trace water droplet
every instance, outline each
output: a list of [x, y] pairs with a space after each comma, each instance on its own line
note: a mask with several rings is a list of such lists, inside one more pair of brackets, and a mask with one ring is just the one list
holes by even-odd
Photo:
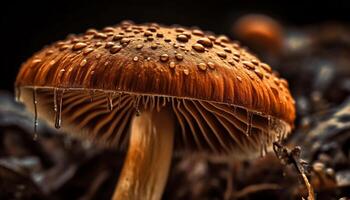
[[261, 67], [266, 71], [270, 73], [272, 72], [272, 70], [270, 66], [268, 64], [264, 63], [260, 63], [259, 67], [260, 66]]
[[106, 39], [107, 37], [107, 35], [103, 33], [96, 33], [94, 36], [94, 38]]
[[153, 36], [152, 32], [148, 31], [146, 31], [145, 33], [144, 31], [144, 36], [149, 37], [149, 36]]
[[229, 60], [228, 62], [231, 66], [235, 66], [235, 62], [233, 60]]
[[34, 114], [34, 138], [33, 138], [35, 141], [37, 133], [38, 119], [37, 104], [38, 103], [37, 100], [37, 93], [36, 88], [33, 88], [33, 98]]
[[74, 44], [72, 49], [75, 50], [79, 50], [84, 48], [88, 45], [87, 44], [82, 42], [77, 42], [79, 43]]
[[234, 51], [233, 54], [233, 56], [240, 58], [240, 53], [238, 51]]
[[61, 127], [61, 117], [62, 107], [62, 103], [64, 92], [64, 90], [62, 89], [54, 89], [56, 90], [55, 94], [56, 92], [55, 98], [54, 98], [56, 110], [55, 111], [55, 128], [58, 129]]
[[164, 41], [168, 43], [171, 42], [171, 39], [167, 38], [165, 38]]
[[153, 41], [155, 39], [152, 37], [147, 37], [147, 41]]
[[157, 49], [158, 45], [157, 47], [157, 44], [153, 43], [151, 46], [151, 49], [154, 49], [152, 50]]
[[160, 56], [160, 60], [164, 62], [168, 61], [169, 57], [168, 54], [163, 54]]
[[181, 28], [176, 28], [175, 31], [181, 33], [185, 31], [185, 29]]
[[90, 100], [90, 102], [93, 102], [95, 94], [95, 90], [89, 90]]
[[200, 63], [196, 66], [198, 66], [198, 68], [204, 71], [207, 69], [207, 65], [204, 63]]
[[255, 65], [252, 63], [248, 61], [242, 61], [242, 64], [246, 66], [248, 69], [253, 70], [255, 69]]
[[113, 32], [116, 30], [112, 27], [105, 27], [103, 30], [103, 32]]
[[238, 82], [242, 82], [242, 78], [239, 76], [235, 77], [240, 81]]
[[136, 49], [142, 49], [143, 48], [143, 44], [138, 44], [136, 47]]
[[175, 69], [175, 64], [176, 66], [175, 62], [170, 62], [169, 67], [173, 69], [174, 67]]
[[192, 31], [192, 34], [195, 35], [200, 36], [204, 36], [204, 33], [200, 30], [196, 29]]
[[257, 76], [261, 79], [263, 79], [264, 75], [260, 70], [256, 69], [254, 71]]
[[189, 70], [188, 69], [184, 69], [183, 71], [186, 76], [189, 75]]
[[286, 79], [282, 78], [280, 79], [280, 83], [286, 87], [287, 89], [289, 86], [289, 85]]
[[134, 62], [137, 62], [139, 59], [136, 55], [133, 59]]
[[128, 33], [133, 31], [132, 30], [131, 28], [130, 28], [128, 28], [124, 31]]
[[130, 39], [128, 38], [122, 38], [120, 41], [120, 43], [124, 46], [126, 46], [128, 43], [129, 45]]
[[224, 52], [218, 51], [220, 52], [216, 52], [217, 55], [222, 58], [226, 58], [227, 56], [225, 52]]
[[208, 37], [211, 41], [215, 41], [216, 39], [216, 37], [212, 35], [208, 36]]
[[180, 61], [183, 60], [183, 55], [179, 53], [176, 53], [175, 56], [176, 59]]
[[95, 35], [97, 32], [97, 30], [93, 29], [89, 29], [84, 33], [87, 35]]
[[107, 109], [108, 111], [112, 111], [113, 109], [113, 100], [114, 92], [108, 92], [106, 95], [107, 105]]
[[204, 52], [205, 50], [204, 46], [201, 44], [197, 44], [199, 43], [192, 45], [192, 48], [198, 52]]
[[232, 52], [231, 49], [230, 49], [226, 47], [222, 49], [225, 50], [223, 51], [230, 53]]
[[253, 116], [252, 113], [250, 113], [247, 109], [246, 113], [247, 111], [247, 120], [246, 118], [247, 122], [247, 126], [245, 134], [249, 136], [251, 134], [252, 120]]
[[188, 41], [188, 37], [187, 36], [183, 34], [179, 34], [179, 36], [178, 34], [176, 39], [181, 42], [187, 42]]
[[50, 55], [54, 53], [54, 51], [52, 50], [48, 50], [46, 53], [46, 55]]
[[20, 101], [21, 95], [21, 87], [17, 86], [15, 88], [15, 101], [18, 102]]
[[116, 44], [113, 42], [108, 42], [105, 44], [105, 48], [109, 48], [114, 45]]
[[65, 44], [65, 45], [60, 46], [59, 49], [61, 51], [63, 51], [69, 48], [70, 46]]
[[87, 61], [88, 60], [84, 59], [80, 62], [80, 66], [82, 67], [86, 65]]
[[156, 35], [157, 37], [162, 38], [164, 35], [161, 33], [157, 33]]
[[117, 41], [122, 39], [123, 37], [124, 36], [119, 34], [114, 36], [113, 36], [112, 40]]
[[259, 61], [255, 59], [252, 59], [251, 62], [255, 65], [259, 65]]
[[212, 62], [208, 62], [207, 65], [208, 65], [210, 69], [215, 69], [215, 64]]
[[158, 30], [154, 27], [149, 27], [146, 29], [152, 32], [156, 32]]
[[230, 41], [228, 37], [224, 35], [220, 35], [217, 39], [219, 42], [228, 43], [230, 42], [228, 41]]
[[86, 48], [83, 50], [83, 54], [86, 55], [92, 52], [93, 51], [95, 50], [92, 48]]
[[206, 47], [212, 47], [213, 45], [210, 39], [203, 37], [205, 38], [202, 38], [198, 39], [197, 43], [201, 44]]
[[119, 45], [115, 45], [110, 48], [110, 53], [114, 54], [115, 53], [119, 52], [122, 48], [123, 47]]
[[99, 47], [103, 45], [103, 43], [101, 42], [96, 42], [95, 45], [95, 47]]
[[233, 60], [237, 62], [241, 61], [240, 60], [240, 58], [235, 56], [233, 56]]

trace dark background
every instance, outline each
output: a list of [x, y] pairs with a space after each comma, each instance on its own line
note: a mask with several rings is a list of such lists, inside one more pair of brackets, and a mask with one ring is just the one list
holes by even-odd
[[156, 22], [170, 25], [177, 24], [188, 26], [198, 26], [205, 30], [210, 30], [217, 33], [231, 35], [230, 28], [237, 17], [247, 13], [261, 13], [269, 15], [288, 25], [302, 26], [330, 21], [336, 21], [344, 23], [350, 23], [350, 7], [346, 0], [316, 1], [276, 1], [242, 0], [236, 1], [232, 0], [196, 1], [184, 0], [168, 1], [164, 0], [152, 1], [148, 0], [142, 1], [129, 0], [117, 1], [73, 1], [56, 1], [37, 2], [29, 1], [10, 1], [1, 5], [1, 44], [0, 89], [13, 91], [13, 84], [18, 70], [22, 62], [45, 45], [64, 38], [68, 33], [80, 33], [89, 28], [101, 28], [105, 26], [115, 24], [125, 19], [129, 19], [138, 23], [149, 22]]

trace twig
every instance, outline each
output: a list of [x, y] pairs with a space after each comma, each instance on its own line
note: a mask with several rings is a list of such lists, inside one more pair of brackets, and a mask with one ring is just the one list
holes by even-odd
[[311, 185], [308, 180], [306, 176], [305, 170], [303, 166], [306, 162], [301, 159], [300, 158], [300, 154], [301, 150], [298, 146], [291, 150], [291, 151], [277, 142], [274, 142], [273, 147], [275, 153], [278, 159], [280, 159], [283, 165], [293, 164], [302, 177], [305, 185], [308, 191], [308, 200], [315, 200], [313, 187]]

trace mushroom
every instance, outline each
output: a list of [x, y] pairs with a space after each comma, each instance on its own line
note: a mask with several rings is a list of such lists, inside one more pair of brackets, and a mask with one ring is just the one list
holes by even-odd
[[17, 77], [16, 84], [17, 98], [22, 102], [34, 113], [36, 126], [37, 116], [54, 126], [74, 135], [85, 137], [110, 147], [128, 148], [125, 162], [114, 194], [112, 199], [160, 199], [167, 180], [173, 149], [180, 154], [185, 152], [202, 153], [232, 157], [238, 159], [253, 157], [268, 150], [273, 142], [285, 138], [292, 129], [295, 116], [294, 101], [288, 89], [287, 81], [277, 77], [270, 67], [225, 36], [209, 35], [198, 29], [162, 26], [154, 23], [138, 25], [128, 22], [123, 22], [117, 26], [104, 28], [101, 32], [90, 28], [85, 34], [71, 36], [42, 49], [23, 64]]
[[279, 55], [282, 51], [284, 39], [284, 32], [282, 27], [280, 23], [276, 20], [266, 15], [258, 14], [249, 14], [241, 17], [237, 20], [233, 26], [232, 30], [235, 36], [241, 41], [263, 54], [275, 54]]

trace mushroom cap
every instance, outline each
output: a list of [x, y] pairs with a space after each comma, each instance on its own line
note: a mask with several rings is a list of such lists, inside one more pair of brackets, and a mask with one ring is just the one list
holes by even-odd
[[283, 45], [283, 31], [282, 27], [279, 22], [272, 18], [266, 15], [258, 14], [249, 14], [239, 18], [234, 25], [233, 28], [234, 35], [240, 40], [250, 46], [260, 50], [271, 51], [272, 53], [276, 53], [280, 52]]
[[294, 101], [289, 91], [287, 81], [278, 77], [269, 66], [261, 61], [236, 42], [232, 41], [225, 36], [217, 36], [205, 33], [198, 29], [192, 29], [176, 26], [172, 27], [162, 26], [154, 23], [139, 25], [128, 22], [123, 22], [117, 26], [107, 27], [100, 31], [89, 29], [85, 34], [71, 35], [66, 39], [47, 46], [29, 59], [23, 64], [17, 77], [16, 86], [21, 92], [21, 99], [30, 109], [35, 110], [32, 103], [34, 97], [39, 115], [51, 123], [57, 114], [62, 115], [62, 128], [67, 131], [86, 136], [111, 145], [120, 144], [128, 137], [128, 128], [132, 115], [145, 109], [161, 109], [166, 107], [171, 110], [175, 117], [178, 129], [175, 138], [175, 144], [178, 150], [185, 145], [189, 149], [218, 153], [233, 153], [244, 157], [272, 145], [273, 141], [281, 139], [287, 135], [293, 126], [295, 115]]

